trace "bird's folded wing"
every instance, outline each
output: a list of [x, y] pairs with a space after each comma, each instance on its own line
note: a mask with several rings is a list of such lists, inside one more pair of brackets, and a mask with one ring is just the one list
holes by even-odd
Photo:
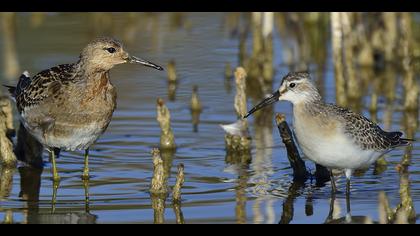
[[[28, 80], [24, 80], [21, 78], [18, 84], [15, 95], [17, 104], [18, 110], [21, 111], [29, 107], [38, 105], [46, 99], [53, 96], [58, 93], [63, 85], [72, 75], [72, 67], [69, 65], [60, 65], [43, 71], [35, 75], [28, 84]], [[24, 84], [25, 87], [19, 86], [19, 84]]]
[[402, 133], [400, 132], [387, 132], [383, 130], [376, 124], [365, 117], [346, 108], [336, 107], [336, 111], [344, 118], [345, 122], [345, 131], [363, 150], [372, 149], [381, 152], [389, 150], [398, 146], [404, 145], [403, 139], [401, 139]]

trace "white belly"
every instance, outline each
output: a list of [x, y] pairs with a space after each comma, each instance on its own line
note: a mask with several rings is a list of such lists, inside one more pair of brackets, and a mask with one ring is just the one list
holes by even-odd
[[56, 139], [53, 135], [47, 137], [45, 141], [46, 145], [52, 147], [57, 147], [68, 151], [81, 150], [85, 150], [88, 148], [102, 135], [103, 131], [97, 128], [98, 126], [96, 122], [94, 122], [88, 125], [83, 128], [74, 128], [72, 134], [65, 137], [62, 136]]
[[33, 136], [42, 144], [46, 147], [51, 147], [58, 148], [69, 151], [80, 150], [84, 150], [90, 147], [102, 134], [104, 130], [97, 128], [101, 123], [97, 122], [93, 122], [90, 124], [83, 127], [84, 128], [74, 127], [67, 130], [70, 132], [65, 135], [61, 135], [57, 138], [53, 133], [49, 133], [46, 135], [44, 135], [41, 129], [28, 128], [28, 124], [25, 122], [23, 122], [24, 125], [31, 134]]
[[[383, 154], [372, 150], [363, 150], [358, 146], [348, 137], [346, 137], [343, 131], [337, 132], [327, 132], [323, 133], [321, 130], [325, 127], [313, 127], [313, 123], [310, 123], [311, 128], [295, 119], [294, 124], [294, 132], [299, 145], [305, 156], [316, 163], [328, 168], [339, 169], [358, 169], [370, 166], [374, 162]], [[335, 128], [340, 129], [340, 126]]]

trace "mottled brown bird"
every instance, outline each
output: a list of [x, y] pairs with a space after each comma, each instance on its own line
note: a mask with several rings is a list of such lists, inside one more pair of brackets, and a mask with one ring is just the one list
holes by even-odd
[[109, 70], [116, 65], [126, 63], [135, 63], [162, 70], [163, 68], [151, 62], [131, 56], [125, 51], [120, 41], [106, 37], [97, 39], [90, 43], [82, 50], [79, 59], [76, 63], [59, 65], [43, 71], [30, 78], [29, 73], [23, 72], [16, 87], [8, 86], [9, 90], [14, 98], [24, 127], [49, 151], [52, 157], [53, 173], [54, 180], [59, 180], [55, 159], [55, 150], [85, 150], [85, 166], [83, 174], [84, 179], [89, 178], [88, 159], [89, 147], [104, 133], [110, 122], [116, 106], [116, 90], [110, 81]]

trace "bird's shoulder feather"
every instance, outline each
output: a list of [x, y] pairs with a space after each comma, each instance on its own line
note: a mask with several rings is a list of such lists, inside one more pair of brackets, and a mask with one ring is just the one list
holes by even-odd
[[75, 68], [74, 64], [62, 64], [43, 71], [35, 75], [32, 79], [24, 78], [20, 79], [15, 93], [18, 110], [21, 111], [26, 108], [40, 104], [41, 102], [50, 97], [54, 96], [59, 93], [62, 86], [68, 84], [74, 78], [75, 72]]

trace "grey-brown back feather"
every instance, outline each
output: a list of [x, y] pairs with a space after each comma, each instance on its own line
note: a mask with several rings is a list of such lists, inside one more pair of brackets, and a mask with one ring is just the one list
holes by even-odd
[[400, 138], [404, 134], [398, 131], [396, 132], [387, 132], [383, 130], [376, 124], [360, 114], [354, 112], [346, 108], [343, 108], [333, 104], [326, 104], [326, 108], [332, 112], [336, 115], [342, 118], [345, 124], [345, 130], [346, 134], [350, 136], [362, 149], [373, 149], [380, 152], [387, 151], [396, 147], [409, 145], [412, 140], [408, 139]]

